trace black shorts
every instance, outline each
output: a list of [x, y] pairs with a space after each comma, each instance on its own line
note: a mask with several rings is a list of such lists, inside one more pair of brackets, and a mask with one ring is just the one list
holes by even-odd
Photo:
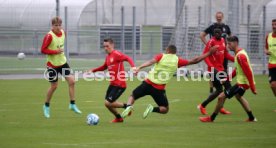
[[214, 84], [213, 85], [216, 89], [217, 90], [221, 92], [223, 91], [223, 86], [226, 90], [229, 89], [231, 86], [230, 80], [229, 82], [228, 80], [222, 84], [221, 83], [221, 79], [227, 78], [225, 77], [220, 76], [219, 78], [222, 78], [220, 79], [217, 78], [217, 73], [214, 73], [214, 78], [213, 76], [214, 79], [210, 81]]
[[69, 76], [71, 74], [71, 70], [68, 64], [66, 63], [60, 67], [56, 68], [47, 67], [47, 76], [46, 76], [48, 81], [51, 82], [57, 82], [58, 80], [58, 74], [60, 74], [65, 77]]
[[116, 101], [122, 94], [125, 90], [126, 88], [119, 87], [117, 86], [109, 85], [109, 86], [106, 92], [105, 100], [106, 100], [111, 103]]
[[235, 95], [238, 94], [241, 96], [243, 96], [246, 90], [245, 89], [241, 87], [236, 84], [234, 86], [229, 89], [228, 89], [224, 91], [226, 98], [230, 99], [231, 98]]
[[133, 98], [136, 100], [144, 96], [149, 95], [152, 97], [158, 106], [163, 106], [168, 107], [168, 101], [167, 99], [165, 90], [160, 90], [155, 88], [151, 85], [147, 83], [144, 81], [143, 80], [142, 84], [137, 87], [132, 93]]
[[269, 81], [271, 84], [272, 81], [276, 81], [276, 68], [270, 68], [269, 71]]

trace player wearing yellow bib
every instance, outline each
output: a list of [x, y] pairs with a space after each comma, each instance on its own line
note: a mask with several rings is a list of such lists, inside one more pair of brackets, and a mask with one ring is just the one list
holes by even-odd
[[144, 96], [149, 95], [152, 97], [158, 106], [154, 108], [150, 103], [143, 115], [144, 120], [151, 112], [162, 113], [160, 114], [165, 114], [169, 111], [169, 106], [166, 94], [165, 87], [166, 85], [176, 72], [177, 68], [188, 65], [195, 64], [199, 62], [217, 50], [218, 46], [212, 46], [211, 50], [200, 56], [196, 57], [189, 61], [178, 57], [176, 54], [177, 48], [173, 45], [169, 45], [166, 50], [166, 53], [156, 55], [153, 59], [148, 61], [144, 63], [135, 70], [134, 73], [138, 73], [141, 69], [155, 64], [151, 71], [149, 73], [147, 77], [142, 83], [142, 84], [135, 89], [132, 93], [128, 100], [127, 107], [122, 113], [121, 117], [125, 118], [133, 108], [133, 105], [136, 100]]
[[51, 84], [46, 96], [45, 105], [44, 103], [43, 108], [44, 116], [47, 118], [51, 117], [50, 116], [50, 103], [52, 96], [56, 89], [58, 85], [58, 74], [60, 74], [65, 77], [69, 87], [69, 92], [70, 102], [69, 109], [73, 110], [75, 112], [80, 114], [81, 112], [77, 107], [75, 103], [75, 91], [74, 87], [75, 81], [73, 75], [71, 75], [71, 70], [68, 64], [67, 65], [67, 60], [65, 56], [63, 51], [64, 45], [65, 34], [61, 27], [62, 23], [62, 20], [58, 17], [54, 17], [52, 20], [52, 30], [45, 35], [41, 49], [42, 53], [47, 55], [47, 68], [48, 80]]
[[[236, 69], [233, 71], [232, 76], [233, 77], [237, 75], [237, 82], [235, 85], [221, 93], [218, 98], [218, 102], [216, 106], [215, 110], [211, 116], [205, 117], [199, 117], [200, 121], [205, 122], [213, 122], [218, 114], [224, 103], [226, 99], [227, 98], [231, 99], [234, 95], [240, 103], [246, 112], [249, 118], [245, 121], [252, 122], [253, 122], [257, 121], [253, 114], [247, 101], [243, 96], [246, 90], [250, 88], [253, 93], [257, 94], [255, 86], [255, 84], [253, 72], [251, 67], [249, 58], [245, 50], [237, 46], [239, 41], [237, 37], [235, 36], [231, 36], [233, 37], [228, 37], [227, 42], [228, 46], [230, 50], [235, 52], [235, 65]], [[228, 79], [229, 81], [229, 76]]]
[[[270, 86], [273, 92], [274, 96], [276, 96], [276, 19], [273, 19], [272, 22], [272, 28], [273, 32], [269, 33], [266, 38], [266, 43], [265, 52], [269, 57], [268, 70], [269, 68], [269, 78]], [[276, 110], [275, 111], [276, 113]]]

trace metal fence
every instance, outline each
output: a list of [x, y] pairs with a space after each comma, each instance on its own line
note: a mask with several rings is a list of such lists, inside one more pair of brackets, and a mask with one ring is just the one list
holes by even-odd
[[[139, 24], [135, 22], [136, 16], [141, 14], [135, 14], [135, 7], [127, 7], [127, 14], [124, 13], [124, 7], [113, 7], [117, 15], [121, 11], [122, 16], [116, 15], [116, 22], [121, 17], [121, 24], [98, 24], [95, 26], [79, 26], [77, 29], [67, 28], [67, 46], [71, 56], [86, 57], [84, 56], [103, 57], [105, 54], [102, 48], [102, 42], [104, 38], [109, 37], [113, 38], [116, 44], [116, 48], [133, 57], [143, 60], [149, 59], [154, 55], [164, 50], [168, 44], [175, 44], [178, 49], [178, 55], [184, 58], [189, 59], [202, 53], [204, 46], [199, 37], [200, 32], [204, 30], [212, 21], [216, 10], [219, 8], [225, 13], [225, 21], [230, 27], [233, 34], [238, 36], [240, 40], [240, 46], [246, 49], [251, 59], [254, 70], [258, 73], [264, 73], [266, 70], [266, 65], [267, 61], [263, 51], [265, 43], [265, 36], [267, 33], [267, 23], [271, 23], [267, 18], [266, 7], [262, 5], [255, 7], [248, 5], [251, 1], [228, 0], [223, 3], [213, 0], [205, 0], [202, 4], [198, 4], [183, 0], [175, 0], [176, 17], [174, 22], [169, 24], [175, 24], [174, 26], [156, 25], [148, 25], [151, 14], [146, 11], [149, 9], [160, 10], [152, 6], [145, 9], [146, 18], [145, 24]], [[0, 29], [0, 54], [16, 54], [19, 52], [23, 52], [35, 56], [41, 55], [40, 50], [44, 35], [49, 31], [44, 29], [38, 30], [22, 29]], [[193, 67], [197, 68], [206, 68], [205, 64], [202, 63]], [[133, 21], [131, 26], [129, 23], [130, 17]], [[124, 23], [124, 19], [128, 20], [127, 26]], [[75, 11], [69, 8], [69, 12]], [[145, 5], [150, 4], [145, 1]], [[87, 15], [87, 19], [92, 16]], [[262, 14], [258, 14], [259, 10]], [[65, 19], [65, 27], [66, 25], [66, 17]], [[162, 8], [163, 11], [167, 10]]]

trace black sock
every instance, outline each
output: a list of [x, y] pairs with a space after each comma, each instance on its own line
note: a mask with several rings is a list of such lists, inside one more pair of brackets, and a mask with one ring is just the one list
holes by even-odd
[[125, 103], [123, 105], [124, 110], [125, 109], [129, 106]]
[[213, 87], [210, 87], [210, 93], [213, 93]]
[[122, 118], [120, 114], [115, 115], [116, 117], [117, 118]]
[[249, 119], [250, 121], [251, 119], [251, 121], [255, 119], [255, 117], [253, 115], [252, 111], [248, 111], [250, 112], [247, 112]]
[[222, 92], [220, 91], [216, 91], [214, 92], [208, 96], [208, 98], [201, 104], [203, 108], [204, 107], [205, 108], [209, 103], [215, 99], [216, 99], [216, 97]]
[[217, 115], [217, 113], [213, 113], [211, 116], [211, 120], [214, 121]]
[[154, 107], [152, 112], [155, 112], [160, 113], [160, 108], [158, 107]]
[[50, 105], [50, 103], [49, 102], [45, 102], [45, 106], [49, 107]]
[[75, 104], [75, 100], [71, 100], [70, 103], [71, 104]]

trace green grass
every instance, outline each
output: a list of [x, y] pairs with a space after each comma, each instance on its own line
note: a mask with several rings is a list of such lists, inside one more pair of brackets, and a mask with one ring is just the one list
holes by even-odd
[[[68, 104], [69, 102], [66, 82], [60, 82], [59, 87], [55, 93], [51, 105], [51, 119], [44, 119], [42, 112], [42, 107], [46, 91], [49, 85], [45, 80], [0, 80], [0, 91], [1, 95], [0, 114], [0, 147], [5, 148], [16, 147], [41, 148], [77, 147], [75, 148], [86, 147], [174, 147], [239, 147], [243, 148], [248, 147], [275, 147], [276, 141], [276, 121], [274, 109], [276, 109], [276, 101], [269, 87], [266, 76], [256, 76], [258, 94], [256, 97], [248, 90], [245, 95], [259, 121], [255, 123], [248, 123], [244, 121], [247, 117], [240, 105], [235, 99], [227, 100], [225, 106], [228, 110], [232, 111], [232, 115], [219, 115], [215, 123], [201, 123], [198, 119], [200, 115], [195, 106], [208, 96], [208, 82], [185, 82], [183, 81], [177, 82], [174, 78], [167, 87], [167, 94], [170, 104], [170, 110], [168, 114], [162, 115], [153, 113], [145, 120], [142, 119], [142, 114], [148, 103], [154, 103], [150, 97], [145, 97], [137, 101], [134, 107], [135, 110], [131, 117], [126, 118], [125, 123], [114, 124], [108, 123], [114, 118], [104, 106], [104, 97], [108, 82], [87, 81], [81, 80], [76, 83], [76, 97], [79, 108], [83, 111], [83, 115], [78, 115], [68, 110]], [[100, 123], [96, 126], [88, 126], [85, 122], [87, 113], [97, 113], [100, 117]], [[132, 82], [128, 82], [128, 88], [119, 100], [125, 102], [128, 96], [134, 88], [141, 83], [137, 81]], [[206, 109], [210, 114], [214, 108], [215, 102], [212, 102]]]
[[[38, 74], [43, 73], [46, 67], [46, 57], [41, 58], [33, 57], [28, 57], [28, 54], [26, 59], [22, 60], [18, 60], [16, 56], [14, 57], [0, 57], [0, 74]], [[70, 58], [69, 63], [70, 67], [75, 70], [86, 70], [94, 67], [99, 66], [103, 64], [104, 59], [97, 60], [89, 59], [84, 59]]]

